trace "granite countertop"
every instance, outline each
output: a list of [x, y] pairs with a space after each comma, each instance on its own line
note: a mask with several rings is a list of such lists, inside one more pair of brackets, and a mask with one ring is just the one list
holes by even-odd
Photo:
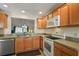
[[0, 36], [0, 39], [7, 39], [16, 38], [18, 36]]
[[64, 45], [76, 50], [79, 51], [79, 43], [67, 40], [63, 39], [58, 39], [60, 40], [56, 40], [53, 42], [57, 42]]
[[9, 39], [7, 38], [11, 39], [10, 38], [22, 37], [27, 37], [38, 36], [42, 36], [46, 34], [42, 33], [33, 33], [30, 35], [20, 35], [12, 34], [0, 36], [0, 39]]

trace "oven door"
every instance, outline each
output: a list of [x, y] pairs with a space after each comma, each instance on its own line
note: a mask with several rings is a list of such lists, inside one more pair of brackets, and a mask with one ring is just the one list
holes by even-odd
[[43, 43], [44, 53], [46, 56], [52, 56], [53, 55], [52, 53], [53, 49], [52, 51], [53, 46], [53, 42], [52, 42], [47, 38], [46, 38]]
[[44, 42], [44, 47], [50, 54], [51, 52], [51, 46], [48, 42]]

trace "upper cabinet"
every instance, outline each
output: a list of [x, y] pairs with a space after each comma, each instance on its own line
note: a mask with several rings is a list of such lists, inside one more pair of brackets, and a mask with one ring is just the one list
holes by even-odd
[[47, 26], [47, 17], [46, 15], [43, 19], [43, 24], [42, 22], [43, 26], [42, 24], [43, 28], [46, 28]]
[[49, 14], [48, 15], [48, 20], [50, 20], [53, 16], [53, 14], [51, 13]]
[[65, 26], [69, 25], [69, 16], [68, 9], [68, 5], [66, 4], [61, 7], [60, 8], [60, 26]]
[[79, 4], [77, 3], [72, 3], [68, 4], [64, 4], [61, 8], [60, 6], [60, 22], [61, 20], [60, 24], [61, 22], [61, 26], [66, 26], [75, 25], [79, 25]]
[[50, 17], [47, 24], [47, 26], [48, 28], [53, 27], [60, 26], [60, 9], [57, 9], [55, 10], [48, 15], [48, 17], [51, 13], [52, 15], [51, 19]]
[[46, 16], [42, 18], [39, 18], [37, 21], [37, 27], [41, 29], [43, 29], [47, 27], [47, 16]]
[[57, 9], [53, 11], [53, 17], [60, 15], [60, 9]]
[[40, 28], [41, 28], [42, 24], [42, 18], [38, 18], [37, 21], [37, 27]]
[[[79, 3], [66, 3], [60, 6], [58, 8], [52, 11], [51, 13], [48, 14], [48, 24], [47, 25], [48, 26], [48, 24], [50, 25], [53, 26], [54, 24], [59, 24], [60, 23], [60, 27], [62, 27], [62, 26], [71, 26], [71, 25], [74, 25], [75, 26], [75, 25], [79, 25]], [[44, 28], [43, 26], [45, 26], [46, 23], [43, 17], [41, 22], [43, 23], [42, 25], [42, 28]], [[49, 20], [52, 20], [49, 22]], [[58, 20], [60, 20], [59, 22]], [[56, 26], [54, 26], [55, 28]], [[60, 16], [58, 17], [58, 16]], [[45, 24], [44, 23], [45, 22]], [[55, 21], [54, 20], [55, 20]], [[44, 22], [43, 22], [44, 21]], [[46, 28], [46, 27], [45, 28]]]
[[70, 25], [79, 25], [79, 3], [70, 3], [72, 4], [68, 4], [69, 8], [69, 12], [70, 20]]
[[3, 28], [7, 28], [7, 21], [8, 15], [2, 12], [0, 12], [0, 27]]

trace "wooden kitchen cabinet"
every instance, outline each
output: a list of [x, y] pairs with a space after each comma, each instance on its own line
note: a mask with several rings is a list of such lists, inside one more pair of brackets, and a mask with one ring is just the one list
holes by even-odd
[[69, 25], [69, 13], [68, 6], [69, 5], [65, 4], [61, 7], [60, 8], [60, 26], [65, 26]]
[[24, 40], [24, 50], [27, 51], [32, 50], [33, 46], [32, 48], [33, 44], [32, 46], [33, 41], [32, 43], [32, 38], [28, 37], [25, 37]]
[[61, 50], [59, 50], [55, 45], [54, 50], [54, 55], [57, 56], [61, 56], [61, 52], [62, 54]]
[[53, 12], [53, 17], [58, 15], [58, 11], [56, 10], [54, 11]]
[[78, 54], [79, 53], [75, 50], [64, 45], [59, 43], [54, 42], [54, 55], [57, 56], [77, 56]]
[[48, 13], [48, 20], [50, 20], [53, 16], [52, 11], [49, 15]]
[[37, 20], [37, 27], [41, 29], [45, 29], [47, 26], [47, 16], [40, 18]]
[[49, 20], [54, 17], [60, 15], [60, 9], [57, 9], [52, 12], [48, 14], [48, 20]]
[[15, 52], [18, 53], [24, 52], [24, 38], [22, 37], [17, 37], [15, 41]]
[[43, 39], [39, 36], [33, 36], [31, 37], [17, 37], [15, 41], [15, 51], [16, 55], [18, 53], [29, 51], [39, 49], [43, 49], [42, 41], [40, 40]]
[[37, 21], [37, 26], [38, 28], [42, 28], [42, 22], [43, 18], [38, 18]]
[[70, 20], [70, 25], [79, 25], [79, 3], [72, 3], [68, 4], [69, 8], [69, 12]]
[[47, 28], [47, 16], [45, 16], [42, 21], [42, 28], [45, 28], [43, 29]]
[[53, 12], [53, 17], [60, 15], [60, 8], [59, 8], [55, 10]]
[[40, 49], [40, 37], [39, 36], [35, 36], [34, 38], [33, 36], [33, 49]]
[[2, 12], [0, 12], [0, 22], [3, 26], [3, 28], [7, 28], [7, 21], [8, 15]]

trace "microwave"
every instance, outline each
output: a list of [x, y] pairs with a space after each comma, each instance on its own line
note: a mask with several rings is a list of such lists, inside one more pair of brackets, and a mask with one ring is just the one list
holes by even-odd
[[59, 16], [54, 16], [54, 17], [48, 20], [47, 28], [48, 27], [53, 27], [60, 26], [60, 16], [58, 15]]

